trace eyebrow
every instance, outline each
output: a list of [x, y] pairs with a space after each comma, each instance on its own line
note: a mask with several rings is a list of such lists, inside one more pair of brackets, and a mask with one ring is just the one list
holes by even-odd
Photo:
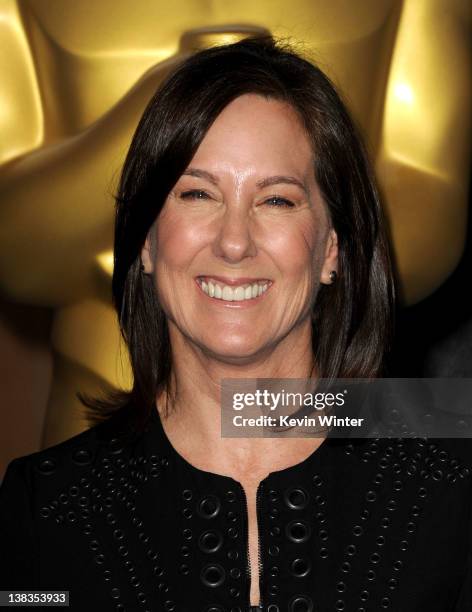
[[277, 175], [269, 177], [259, 180], [256, 184], [256, 186], [261, 189], [268, 186], [279, 184], [292, 184], [300, 187], [307, 197], [309, 195], [307, 187], [303, 182], [296, 178], [291, 176], [281, 175]]
[[[274, 175], [260, 180], [256, 183], [257, 189], [262, 189], [266, 187], [278, 184], [291, 184], [297, 186], [302, 189], [306, 196], [308, 197], [309, 195], [307, 187], [302, 181], [293, 176], [281, 175]], [[182, 175], [187, 175], [208, 180], [211, 184], [218, 185], [220, 180], [213, 174], [207, 171], [196, 168], [188, 168]]]
[[207, 171], [194, 168], [189, 168], [183, 172], [183, 175], [187, 175], [205, 179], [215, 185], [218, 185], [219, 180], [216, 176], [211, 173]]

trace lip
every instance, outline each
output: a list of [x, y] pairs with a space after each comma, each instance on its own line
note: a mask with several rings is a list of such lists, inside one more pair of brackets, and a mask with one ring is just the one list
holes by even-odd
[[[201, 295], [209, 301], [209, 303], [228, 308], [245, 308], [257, 305], [266, 295], [270, 290], [273, 282], [268, 279], [241, 277], [234, 279], [230, 279], [220, 276], [206, 276], [202, 275], [195, 278], [195, 283]], [[237, 301], [228, 301], [211, 297], [204, 292], [197, 279], [206, 279], [208, 278], [212, 278], [220, 281], [226, 284], [231, 285], [254, 282], [262, 280], [266, 280], [269, 282], [269, 286], [265, 292], [255, 298], [253, 298]], [[233, 282], [228, 282], [228, 280], [232, 280]]]

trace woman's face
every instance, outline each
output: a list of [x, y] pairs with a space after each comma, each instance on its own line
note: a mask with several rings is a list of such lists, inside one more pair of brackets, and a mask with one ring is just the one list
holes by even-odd
[[314, 155], [309, 141], [293, 108], [284, 103], [253, 94], [246, 94], [236, 99], [226, 107], [211, 126], [191, 162], [170, 193], [143, 249], [142, 256], [145, 271], [153, 275], [160, 302], [168, 318], [171, 336], [180, 334], [207, 354], [228, 363], [246, 363], [271, 350], [304, 322], [309, 330], [310, 313], [320, 282], [329, 283], [329, 271], [337, 269], [337, 244], [335, 231], [330, 228], [327, 214], [314, 175]]

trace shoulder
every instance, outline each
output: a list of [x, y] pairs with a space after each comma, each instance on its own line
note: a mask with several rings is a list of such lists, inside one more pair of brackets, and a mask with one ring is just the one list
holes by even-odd
[[472, 438], [429, 438], [424, 440], [426, 448], [430, 455], [435, 459], [437, 463], [442, 464], [449, 470], [460, 472], [465, 476], [472, 476]]
[[35, 490], [39, 479], [42, 488], [57, 487], [82, 475], [84, 471], [92, 469], [103, 454], [122, 452], [130, 440], [130, 429], [127, 425], [130, 412], [119, 410], [105, 421], [59, 443], [35, 452], [15, 458], [9, 462], [2, 484], [2, 488], [20, 480], [27, 488]]
[[[409, 477], [418, 474], [423, 478], [438, 481], [472, 483], [472, 438], [402, 437], [384, 437], [382, 438], [359, 438], [347, 440], [347, 446], [344, 440], [340, 440], [338, 445], [341, 449], [340, 456], [346, 454], [356, 456], [358, 461], [377, 466], [380, 470], [386, 472], [390, 469], [399, 474], [405, 472]], [[333, 445], [338, 441], [334, 437]]]
[[405, 460], [413, 460], [421, 458], [426, 465], [441, 467], [448, 472], [457, 471], [463, 467], [466, 476], [469, 471], [472, 475], [472, 438], [454, 438], [446, 437], [442, 438], [432, 437], [423, 437], [421, 438], [400, 438], [398, 444], [401, 448], [402, 454], [399, 456]]
[[441, 478], [443, 476], [452, 482], [458, 480], [472, 481], [472, 438], [428, 438], [426, 441], [426, 449], [430, 460], [430, 464], [433, 469], [433, 477]]

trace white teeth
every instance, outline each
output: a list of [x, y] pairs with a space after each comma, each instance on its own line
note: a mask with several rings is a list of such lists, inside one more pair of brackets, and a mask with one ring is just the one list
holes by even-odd
[[210, 280], [206, 282], [202, 279], [201, 286], [204, 292], [211, 297], [228, 301], [240, 301], [254, 298], [259, 296], [266, 291], [269, 285], [268, 282], [261, 283], [246, 284], [235, 287], [214, 282]]
[[245, 292], [244, 287], [240, 286], [233, 289], [233, 297], [234, 301], [240, 301], [245, 299]]
[[234, 299], [233, 296], [233, 290], [232, 288], [228, 286], [224, 286], [223, 290], [222, 291], [222, 299], [224, 300], [231, 301]]

